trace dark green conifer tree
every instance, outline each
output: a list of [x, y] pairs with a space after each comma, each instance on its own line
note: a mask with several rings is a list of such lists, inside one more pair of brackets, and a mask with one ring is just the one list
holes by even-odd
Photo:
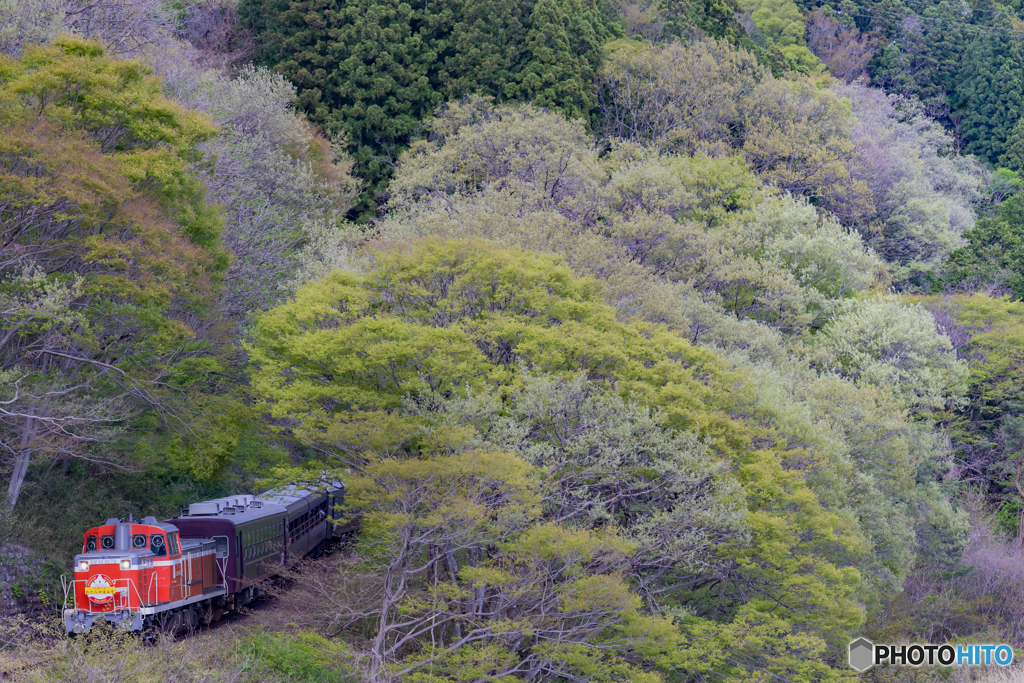
[[858, 29], [864, 34], [871, 33], [882, 36], [887, 39], [894, 39], [905, 17], [915, 14], [920, 5], [914, 4], [912, 9], [906, 4], [900, 0], [833, 0], [828, 4], [845, 15], [853, 18]]
[[924, 29], [924, 25], [919, 21], [912, 21], [897, 28], [896, 32], [872, 60], [869, 67], [873, 85], [883, 87], [887, 92], [910, 96], [919, 94], [922, 82], [933, 71], [932, 55]]
[[518, 90], [509, 89], [516, 97], [538, 105], [560, 110], [568, 117], [587, 119], [597, 103], [594, 79], [601, 59], [600, 46], [610, 34], [600, 21], [600, 12], [593, 0], [537, 0], [530, 18], [530, 28], [526, 36], [525, 49], [529, 59], [522, 73]]
[[940, 4], [923, 9], [919, 16], [909, 15], [907, 20], [897, 26], [893, 35], [871, 62], [870, 69], [873, 85], [881, 86], [889, 92], [896, 92], [926, 100], [946, 97], [956, 89], [957, 78], [968, 43], [966, 29], [961, 25], [971, 19], [961, 9], [944, 0]]
[[1021, 117], [1016, 123], [1008, 139], [1004, 153], [999, 160], [999, 165], [1018, 173], [1024, 171], [1024, 117]]
[[298, 106], [329, 134], [345, 136], [366, 188], [355, 210], [362, 220], [376, 216], [376, 202], [385, 190], [399, 152], [419, 133], [421, 123], [442, 101], [475, 92], [502, 100], [519, 99], [560, 110], [568, 116], [587, 118], [596, 104], [595, 75], [602, 56], [600, 46], [611, 34], [596, 0], [405, 0], [242, 0], [239, 7], [240, 23], [254, 34], [260, 46], [255, 61], [284, 75], [298, 87]]
[[695, 27], [715, 38], [725, 38], [735, 43], [745, 37], [745, 31], [737, 18], [742, 12], [735, 0], [659, 0], [660, 14], [665, 23], [665, 35], [684, 38]]
[[1013, 299], [1024, 300], [1024, 194], [1017, 194], [1001, 204], [995, 215], [981, 218], [973, 229], [964, 233], [966, 245], [952, 252], [945, 266], [944, 281], [949, 289], [980, 289], [994, 286], [1010, 294]]
[[957, 79], [964, 55], [970, 44], [966, 27], [962, 25], [968, 21], [960, 8], [945, 0], [936, 6], [925, 9], [922, 13], [922, 18], [926, 28], [925, 39], [928, 46], [929, 66], [919, 83], [918, 96], [923, 99], [935, 97], [943, 97], [957, 89]]
[[374, 197], [385, 187], [400, 148], [417, 128], [420, 120], [445, 99], [439, 88], [439, 69], [450, 47], [446, 38], [455, 17], [446, 3], [416, 3], [417, 10], [402, 0], [247, 0], [239, 6], [241, 21], [260, 35], [261, 46], [256, 59], [286, 76], [298, 87], [298, 105], [316, 123], [330, 133], [346, 135], [358, 169], [367, 184], [356, 210], [368, 218], [375, 213]]
[[1014, 37], [1001, 34], [977, 36], [965, 57], [958, 75], [957, 101], [958, 108], [966, 112], [964, 120], [964, 138], [966, 142], [966, 152], [974, 154], [991, 163], [996, 163], [1004, 154], [1010, 133], [1020, 117], [1021, 107], [1024, 100], [1024, 60], [1020, 44]]
[[505, 98], [507, 87], [517, 88], [520, 73], [530, 57], [524, 46], [535, 0], [466, 0], [460, 4], [451, 33], [449, 54], [441, 74], [441, 83], [447, 98], [458, 97], [470, 93], [490, 95], [500, 100]]

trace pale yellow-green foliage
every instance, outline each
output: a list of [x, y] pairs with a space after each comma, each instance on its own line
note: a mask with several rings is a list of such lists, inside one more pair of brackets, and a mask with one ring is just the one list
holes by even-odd
[[322, 219], [313, 219], [303, 224], [306, 243], [297, 254], [297, 267], [293, 276], [284, 286], [290, 291], [304, 284], [321, 279], [336, 270], [360, 270], [367, 259], [356, 254], [358, 247], [365, 242], [366, 236], [358, 227], [352, 224]]
[[781, 50], [791, 68], [798, 72], [808, 74], [816, 75], [826, 72], [826, 68], [819, 58], [815, 55], [804, 45], [790, 45], [782, 48]]
[[855, 383], [834, 373], [818, 373], [798, 358], [777, 359], [771, 363], [753, 362], [736, 353], [730, 355], [737, 368], [742, 370], [754, 413], [777, 433], [778, 445], [786, 450], [792, 459], [809, 469], [808, 480], [824, 505], [847, 514], [872, 549], [869, 561], [861, 569], [872, 591], [883, 592], [898, 588], [912, 564], [916, 539], [915, 518], [905, 509], [906, 501], [936, 497], [930, 524], [951, 530], [953, 538], [963, 532], [964, 518], [941, 503], [942, 498], [916, 484], [917, 468], [944, 448], [937, 435], [921, 424], [912, 422], [901, 400], [886, 387]]
[[[696, 343], [721, 349], [740, 372], [749, 410], [771, 429], [793, 464], [809, 469], [808, 482], [825, 505], [846, 520], [871, 553], [860, 568], [873, 594], [898, 588], [910, 565], [917, 538], [962, 536], [963, 518], [937, 502], [926, 515], [911, 516], [905, 507], [913, 501], [942, 497], [916, 485], [916, 468], [943, 450], [942, 442], [922, 424], [913, 424], [905, 399], [888, 386], [846, 378], [822, 367], [820, 347], [812, 344], [795, 356], [805, 342], [792, 342], [849, 309], [844, 297], [887, 284], [887, 267], [859, 236], [810, 204], [764, 187], [737, 157], [666, 155], [633, 143], [619, 143], [600, 161], [607, 180], [591, 179], [594, 226], [571, 218], [550, 201], [542, 211], [530, 210], [541, 203], [523, 199], [545, 194], [534, 185], [519, 183], [516, 191], [486, 183], [443, 193], [394, 204], [379, 233], [386, 240], [406, 241], [427, 236], [477, 237], [558, 255], [578, 273], [598, 277], [623, 318], [635, 315], [670, 323]], [[443, 147], [451, 147], [441, 172], [454, 174], [463, 149], [459, 126], [450, 126]], [[958, 372], [955, 358], [940, 353], [932, 363], [946, 379]], [[944, 340], [933, 327], [918, 329], [921, 344], [942, 350]], [[579, 157], [591, 154], [587, 138], [575, 136]], [[428, 168], [430, 150], [424, 145], [416, 169]], [[506, 139], [504, 145], [527, 157], [529, 152]]]
[[[607, 59], [599, 76], [603, 94], [604, 133], [610, 138], [647, 144], [662, 152], [706, 152], [716, 157], [740, 152], [754, 172], [767, 183], [794, 194], [816, 198], [830, 210], [861, 213], [869, 209], [871, 196], [865, 183], [853, 179], [845, 164], [855, 153], [849, 130], [849, 109], [831, 92], [819, 90], [809, 76], [790, 80], [775, 79], [758, 65], [754, 57], [723, 42], [701, 41], [654, 46], [642, 41], [616, 41], [606, 46]], [[807, 51], [799, 46], [789, 46], [789, 50]], [[800, 61], [804, 58], [794, 53], [793, 58]]]
[[402, 157], [401, 171], [390, 184], [390, 209], [403, 207], [424, 196], [440, 197], [470, 193], [485, 187], [506, 191], [521, 202], [520, 212], [554, 210], [570, 219], [586, 222], [594, 220], [606, 202], [603, 189], [606, 181], [593, 140], [587, 135], [582, 121], [570, 122], [557, 113], [538, 109], [496, 106], [481, 98], [474, 98], [462, 104], [449, 104], [432, 125], [433, 139], [414, 144]]
[[42, 330], [51, 330], [79, 326], [85, 327], [88, 323], [83, 315], [71, 307], [75, 299], [82, 295], [84, 279], [80, 276], [68, 281], [57, 281], [48, 277], [42, 268], [31, 263], [26, 259], [21, 272], [0, 280], [4, 287], [0, 291], [0, 308], [8, 331], [24, 326]]
[[[579, 374], [567, 379], [537, 374], [528, 376], [523, 388], [502, 401], [495, 393], [476, 393], [444, 399], [406, 401], [407, 411], [430, 422], [432, 430], [468, 428], [471, 435], [466, 445], [507, 450], [546, 470], [545, 505], [558, 520], [583, 528], [619, 525], [636, 546], [630, 552], [633, 573], [641, 586], [652, 571], [669, 563], [679, 571], [710, 571], [722, 561], [715, 554], [720, 543], [743, 537], [742, 492], [734, 480], [720, 476], [725, 469], [698, 434], [665, 429], [661, 412], [604, 391], [602, 386]], [[621, 519], [616, 513], [625, 505], [632, 511], [628, 520]]]
[[824, 71], [825, 67], [821, 62], [806, 46], [805, 37], [806, 30], [804, 18], [800, 10], [792, 0], [743, 0], [739, 5], [749, 15], [765, 43], [779, 49], [786, 58], [791, 68], [802, 73], [814, 73]]
[[603, 90], [602, 108], [605, 113], [605, 132], [612, 138], [650, 144], [660, 151], [720, 152], [731, 148], [734, 128], [743, 102], [770, 75], [750, 54], [733, 49], [726, 41], [696, 41], [690, 44], [672, 43], [656, 49], [643, 42], [620, 40], [605, 45], [607, 60], [599, 74], [599, 84]]
[[806, 30], [804, 21], [799, 9], [792, 0], [742, 0], [739, 4], [742, 9], [750, 14], [757, 27], [777, 47], [782, 48], [789, 46], [805, 44], [804, 37]]
[[937, 330], [933, 316], [919, 304], [909, 304], [896, 295], [874, 295], [845, 302], [840, 313], [822, 332], [817, 341], [821, 361], [855, 382], [888, 387], [902, 397], [911, 410], [941, 409], [949, 405], [960, 405], [968, 374], [967, 363], [957, 358], [949, 338]]
[[622, 318], [637, 316], [667, 324], [678, 329], [686, 329], [686, 322], [674, 305], [679, 289], [670, 283], [652, 280], [643, 266], [628, 260], [625, 251], [610, 240], [554, 211], [522, 212], [520, 197], [507, 190], [489, 189], [474, 197], [452, 198], [440, 205], [418, 206], [405, 214], [394, 215], [383, 222], [379, 233], [382, 240], [405, 242], [432, 235], [450, 238], [484, 238], [506, 246], [516, 246], [538, 252], [560, 255], [577, 274], [594, 276], [606, 284], [608, 301], [615, 306]]
[[[594, 276], [607, 285], [609, 299], [625, 318], [634, 316], [665, 323], [697, 338], [716, 327], [720, 345], [729, 346], [721, 334], [732, 325], [721, 317], [752, 318], [789, 333], [799, 332], [829, 316], [835, 299], [864, 288], [885, 275], [883, 265], [855, 234], [849, 233], [830, 218], [820, 217], [810, 205], [765, 188], [737, 157], [663, 155], [634, 143], [621, 143], [600, 160], [582, 126], [532, 107], [496, 107], [483, 99], [450, 106], [431, 125], [435, 133], [431, 141], [419, 143], [401, 161], [390, 203], [391, 214], [381, 224], [379, 238], [388, 241], [409, 241], [431, 235], [460, 238], [475, 237], [561, 256], [578, 274]], [[739, 328], [730, 340], [745, 347], [763, 335]]]
[[691, 290], [679, 299], [679, 308], [688, 325], [688, 335], [692, 343], [729, 352], [738, 353], [739, 357], [765, 361], [775, 361], [787, 357], [786, 338], [779, 330], [760, 323], [753, 319], [739, 319], [722, 311], [717, 305], [701, 297]]
[[854, 156], [855, 148], [849, 136], [849, 108], [830, 91], [821, 91], [809, 77], [792, 81], [766, 80], [742, 104], [741, 117], [744, 134], [740, 147], [752, 170], [767, 183], [796, 194], [816, 198], [827, 208], [841, 214], [868, 210], [871, 204], [871, 196], [866, 183], [853, 179], [845, 163]]
[[[806, 201], [762, 185], [740, 157], [670, 155], [636, 143], [620, 143], [601, 158], [580, 127], [529, 107], [508, 110], [477, 101], [444, 111], [435, 124], [439, 132], [401, 161], [388, 216], [379, 224], [376, 238], [383, 243], [411, 244], [426, 237], [473, 238], [554, 255], [576, 272], [601, 282], [620, 319], [635, 317], [665, 323], [699, 345], [718, 348], [736, 371], [740, 400], [733, 410], [768, 429], [764, 444], [779, 451], [784, 466], [800, 472], [828, 513], [846, 528], [851, 545], [865, 549], [855, 565], [872, 595], [899, 587], [918, 547], [929, 537], [956, 538], [964, 523], [953, 510], [938, 503], [919, 515], [915, 503], [937, 495], [916, 484], [917, 468], [943, 450], [943, 443], [923, 424], [914, 424], [908, 399], [884, 383], [841, 374], [825, 340], [839, 329], [830, 321], [855, 309], [847, 298], [888, 284], [887, 267], [859, 236]], [[935, 328], [895, 326], [910, 338], [896, 341], [934, 352], [908, 371], [911, 379], [935, 384], [928, 390], [949, 398], [959, 366]], [[342, 262], [361, 267], [365, 260], [351, 232], [334, 238]], [[882, 350], [871, 367], [899, 362]], [[586, 190], [571, 196], [560, 193], [564, 185]], [[917, 315], [905, 305], [895, 313]], [[483, 418], [466, 415], [463, 425]]]
[[866, 245], [858, 234], [843, 227], [831, 215], [819, 213], [808, 202], [775, 195], [760, 203], [753, 211], [752, 219], [736, 231], [747, 241], [761, 250], [767, 259], [786, 264], [803, 288], [813, 288], [830, 297], [838, 297], [865, 289], [886, 276], [886, 267], [879, 257]]
[[819, 215], [808, 203], [762, 190], [758, 202], [751, 210], [733, 215], [712, 229], [689, 221], [673, 221], [669, 217], [638, 212], [627, 220], [614, 220], [608, 231], [615, 241], [627, 247], [631, 257], [672, 282], [691, 288], [715, 307], [740, 319], [752, 318], [788, 333], [797, 333], [830, 318], [839, 299], [885, 279], [885, 266], [871, 250], [865, 247], [859, 235], [846, 230], [832, 218]]
[[616, 143], [602, 162], [610, 176], [611, 208], [627, 217], [639, 210], [651, 213], [665, 213], [677, 219], [689, 219], [708, 227], [716, 227], [729, 218], [744, 215], [763, 199], [763, 186], [750, 171], [743, 159], [737, 156], [715, 157], [702, 153], [693, 156], [652, 154], [650, 148], [636, 143]]
[[[858, 235], [804, 201], [762, 186], [737, 157], [664, 155], [634, 143], [621, 143], [599, 161], [605, 175], [575, 171], [572, 178], [588, 177], [589, 206], [577, 203], [570, 212], [551, 199], [550, 186], [524, 174], [515, 164], [533, 157], [532, 145], [547, 146], [554, 138], [577, 147], [575, 152], [558, 150], [559, 159], [593, 159], [589, 140], [580, 132], [541, 113], [521, 108], [496, 145], [486, 146], [486, 138], [498, 132], [492, 115], [487, 134], [478, 122], [454, 124], [443, 115], [444, 142], [421, 145], [410, 167], [423, 181], [403, 183], [404, 160], [396, 182], [405, 189], [380, 227], [380, 239], [407, 243], [424, 237], [477, 238], [557, 255], [578, 273], [598, 278], [623, 319], [634, 315], [669, 324], [695, 342], [722, 350], [741, 373], [742, 395], [749, 397], [748, 411], [773, 430], [777, 444], [797, 466], [808, 471], [808, 482], [826, 506], [848, 521], [858, 539], [873, 551], [860, 569], [874, 592], [898, 587], [912, 558], [917, 521], [904, 510], [905, 501], [926, 496], [915, 489], [915, 468], [942, 448], [931, 433], [911, 423], [905, 402], [888, 387], [844, 377], [822, 367], [820, 345], [792, 356], [793, 341], [851, 309], [845, 298], [888, 282], [887, 268]], [[916, 330], [920, 343], [941, 350], [947, 342], [933, 327]], [[504, 161], [483, 163], [480, 148], [501, 148]], [[951, 512], [933, 524], [955, 529], [959, 523]], [[563, 126], [565, 132], [541, 134], [532, 128]], [[955, 358], [938, 354], [931, 365], [942, 364]]]

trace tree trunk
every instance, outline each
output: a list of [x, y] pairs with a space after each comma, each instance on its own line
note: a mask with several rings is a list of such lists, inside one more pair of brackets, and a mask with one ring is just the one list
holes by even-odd
[[[450, 544], [446, 544], [445, 553], [446, 566], [450, 576], [453, 585], [458, 585], [458, 565], [454, 553], [451, 548]], [[456, 619], [452, 622], [454, 638], [459, 641], [462, 637], [462, 630], [460, 621]]]
[[[1018, 453], [1018, 459], [1014, 481], [1016, 487], [1019, 495], [1024, 499], [1024, 487], [1021, 482], [1022, 470], [1022, 466], [1024, 466], [1024, 452]], [[1016, 545], [1019, 552], [1024, 541], [1024, 509], [1022, 509], [1020, 515]]]
[[8, 489], [8, 503], [13, 508], [16, 504], [23, 483], [26, 476], [32, 451], [30, 446], [34, 433], [35, 419], [27, 416], [21, 439], [21, 447], [16, 458]]

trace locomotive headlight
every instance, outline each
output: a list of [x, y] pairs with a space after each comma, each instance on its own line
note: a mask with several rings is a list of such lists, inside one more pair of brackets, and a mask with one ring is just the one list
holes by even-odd
[[88, 571], [89, 565], [87, 561], [83, 560], [81, 561], [80, 561], [78, 566], [78, 570], [82, 572]]
[[120, 563], [121, 569], [126, 570], [130, 569], [131, 563], [132, 562], [128, 559], [123, 559]]

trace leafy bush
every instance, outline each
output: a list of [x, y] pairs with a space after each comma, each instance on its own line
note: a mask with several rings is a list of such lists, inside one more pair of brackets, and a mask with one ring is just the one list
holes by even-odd
[[354, 683], [360, 679], [348, 671], [348, 665], [341, 659], [349, 655], [345, 646], [314, 633], [300, 632], [294, 633], [257, 631], [240, 639], [235, 643], [233, 654], [239, 659], [252, 662], [251, 671], [246, 674], [252, 681], [287, 681], [291, 683]]

